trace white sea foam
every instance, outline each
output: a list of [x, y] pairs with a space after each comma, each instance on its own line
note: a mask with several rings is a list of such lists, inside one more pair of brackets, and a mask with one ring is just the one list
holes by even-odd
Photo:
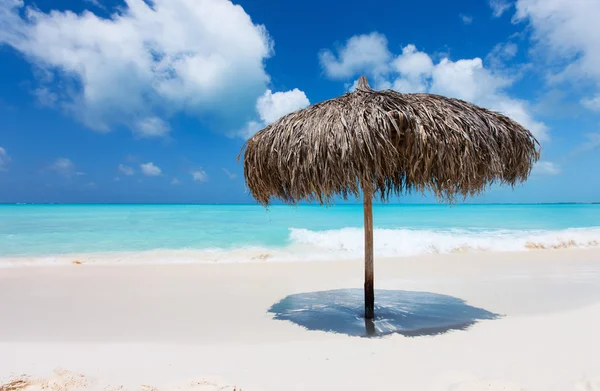
[[[163, 249], [133, 252], [116, 252], [34, 256], [23, 258], [0, 258], [0, 267], [25, 266], [48, 266], [70, 264], [148, 264], [254, 262], [361, 259], [363, 255], [364, 247], [364, 230], [359, 228], [345, 228], [336, 230], [316, 231], [300, 228], [290, 228], [288, 242], [285, 246], [279, 247], [244, 246], [230, 249], [214, 248]], [[541, 249], [582, 248], [600, 247], [600, 226], [591, 228], [575, 228], [563, 230], [466, 230], [462, 229], [442, 230], [374, 229], [374, 251], [376, 257], [395, 258], [428, 254], [467, 252], [500, 252], [533, 251]]]
[[[551, 231], [496, 230], [492, 231], [472, 231], [457, 229], [440, 231], [430, 230], [388, 229], [374, 229], [374, 249], [375, 255], [385, 257], [398, 257], [434, 253], [445, 253], [475, 251], [525, 251], [537, 249], [544, 249], [578, 247], [595, 247], [600, 245], [600, 227], [592, 228], [579, 228]], [[290, 233], [291, 247], [302, 245], [311, 248], [314, 252], [340, 257], [360, 257], [364, 250], [364, 229], [353, 228], [325, 231], [314, 231], [298, 228], [291, 228]]]

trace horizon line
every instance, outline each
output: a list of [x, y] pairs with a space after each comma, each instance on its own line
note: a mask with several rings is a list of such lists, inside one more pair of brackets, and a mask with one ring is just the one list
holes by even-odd
[[[189, 206], [193, 205], [200, 206], [263, 206], [258, 203], [208, 203], [204, 202], [200, 203], [180, 203], [160, 202], [156, 203], [138, 202], [44, 202], [0, 202], [0, 205], [5, 206], [30, 205], [172, 205]], [[599, 205], [600, 201], [584, 202], [568, 202], [507, 202], [509, 203], [495, 202], [487, 203], [483, 202], [479, 203], [469, 203], [465, 202], [457, 203], [438, 202], [424, 203], [378, 202], [373, 205], [382, 206], [391, 205], [395, 206], [402, 205], [432, 206], [437, 205], [441, 206], [446, 205], [450, 205], [454, 206], [461, 205], [556, 205]], [[343, 206], [363, 206], [362, 202], [352, 203], [342, 202], [344, 203], [334, 203], [330, 205], [324, 205], [313, 203], [300, 203], [296, 204], [274, 203], [268, 206], [311, 206], [320, 207]]]

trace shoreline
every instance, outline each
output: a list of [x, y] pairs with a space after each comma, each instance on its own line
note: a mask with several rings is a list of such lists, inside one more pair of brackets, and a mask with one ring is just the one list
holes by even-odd
[[[180, 250], [162, 249], [139, 251], [123, 251], [57, 254], [13, 256], [0, 256], [0, 269], [26, 267], [54, 267], [74, 265], [81, 266], [132, 266], [155, 265], [187, 265], [265, 263], [310, 263], [333, 262], [360, 262], [362, 258], [354, 256], [350, 256], [346, 258], [334, 258], [332, 253], [329, 258], [315, 259], [299, 259], [302, 254], [288, 255], [286, 259], [274, 259], [272, 254], [277, 249], [257, 248], [244, 248], [228, 250], [208, 250], [188, 249]], [[532, 246], [523, 250], [515, 251], [500, 251], [469, 249], [460, 249], [452, 252], [424, 253], [415, 255], [393, 256], [383, 256], [375, 254], [376, 261], [413, 261], [421, 259], [450, 258], [456, 261], [463, 256], [482, 256], [494, 258], [498, 257], [509, 258], [518, 255], [545, 253], [586, 252], [600, 252], [600, 247], [594, 246], [589, 247], [573, 246], [557, 246], [550, 248]]]

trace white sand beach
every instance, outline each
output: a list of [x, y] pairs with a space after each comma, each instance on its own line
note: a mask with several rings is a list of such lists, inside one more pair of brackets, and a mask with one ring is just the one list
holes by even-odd
[[[0, 376], [3, 383], [20, 379], [29, 382], [31, 388], [69, 391], [77, 389], [210, 390], [278, 391], [289, 390], [323, 390], [538, 391], [600, 391], [600, 250], [563, 250], [540, 250], [518, 253], [470, 253], [395, 259], [375, 259], [376, 289], [432, 292], [464, 300], [468, 304], [503, 316], [497, 319], [481, 320], [467, 329], [414, 337], [395, 334], [377, 338], [365, 338], [304, 328], [287, 320], [276, 320], [267, 310], [288, 295], [336, 289], [362, 288], [362, 261], [177, 264], [122, 265], [94, 263], [54, 265], [0, 268]], [[16, 389], [24, 384], [15, 383], [2, 391]]]

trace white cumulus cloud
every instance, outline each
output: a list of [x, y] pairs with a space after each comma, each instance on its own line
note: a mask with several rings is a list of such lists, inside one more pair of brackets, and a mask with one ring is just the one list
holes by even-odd
[[388, 49], [387, 38], [382, 34], [373, 31], [373, 33], [353, 36], [342, 46], [337, 49], [336, 54], [332, 50], [326, 49], [321, 51], [319, 56], [320, 62], [326, 75], [331, 78], [347, 78], [359, 73], [377, 74], [386, 72], [392, 55]]
[[[264, 68], [264, 60], [272, 54], [272, 42], [264, 26], [255, 24], [241, 6], [226, 0], [127, 0], [120, 10], [105, 19], [87, 10], [79, 14], [56, 10], [46, 13], [34, 7], [26, 6], [22, 0], [0, 0], [0, 44], [9, 45], [18, 51], [44, 75], [35, 93], [43, 104], [57, 106], [78, 119], [91, 129], [106, 132], [117, 126], [126, 126], [138, 135], [149, 137], [163, 136], [169, 132], [168, 118], [175, 113], [201, 115], [208, 112], [227, 119], [233, 112], [249, 112], [269, 81], [269, 77]], [[235, 107], [230, 103], [232, 95], [236, 100]]]
[[249, 138], [261, 129], [285, 115], [303, 108], [307, 107], [310, 103], [305, 93], [297, 88], [292, 90], [284, 92], [276, 92], [274, 93], [270, 90], [265, 91], [265, 93], [257, 99], [256, 106], [256, 111], [260, 117], [260, 121], [253, 120], [246, 123], [245, 127], [234, 134], [245, 139]]
[[402, 76], [395, 79], [391, 85], [381, 85], [381, 87], [392, 88], [398, 91], [407, 92], [426, 92], [429, 87], [429, 78], [434, 69], [434, 62], [428, 54], [418, 51], [414, 45], [408, 45], [402, 49], [402, 54], [396, 57], [392, 62], [392, 67], [396, 72]]
[[10, 163], [11, 159], [11, 158], [3, 147], [0, 147], [0, 171], [6, 171], [9, 163]]
[[206, 172], [203, 169], [199, 168], [201, 169], [192, 170], [191, 173], [192, 176], [194, 181], [197, 182], [205, 182], [208, 180], [208, 176]]
[[[543, 123], [534, 119], [527, 102], [509, 96], [505, 89], [513, 84], [516, 80], [484, 66], [482, 58], [462, 59], [455, 61], [445, 57], [436, 63], [430, 55], [424, 52], [418, 51], [414, 45], [408, 45], [403, 48], [401, 53], [388, 59], [388, 64], [379, 64], [378, 69], [388, 69], [384, 74], [379, 71], [368, 73], [374, 79], [372, 84], [375, 89], [393, 89], [403, 93], [425, 92], [438, 94], [465, 100], [490, 109], [501, 112], [518, 122], [528, 129], [541, 141], [548, 139], [547, 126]], [[354, 57], [351, 52], [354, 47], [349, 44], [354, 38], [350, 38], [346, 47], [342, 51], [347, 56]], [[508, 55], [517, 49], [513, 47], [508, 47]], [[360, 64], [354, 63], [354, 69], [361, 69]], [[386, 40], [379, 40], [379, 44], [387, 44]], [[381, 50], [388, 50], [386, 45]], [[357, 76], [357, 72], [349, 74]]]
[[121, 164], [119, 164], [118, 168], [117, 168], [119, 172], [120, 173], [127, 176], [131, 176], [135, 174], [135, 171], [133, 167], [128, 166]]
[[142, 164], [141, 163], [140, 168], [143, 174], [147, 176], [159, 176], [162, 174], [162, 170], [151, 162], [147, 162], [149, 163]]
[[552, 68], [558, 67], [560, 71], [549, 79], [555, 83], [580, 81], [592, 82], [596, 91], [590, 96], [584, 98], [582, 102], [585, 106], [593, 110], [600, 109], [600, 24], [597, 19], [600, 14], [600, 0], [517, 0], [515, 20], [528, 22], [532, 28], [534, 41], [537, 42], [537, 49], [544, 53], [551, 62]]
[[261, 119], [265, 124], [269, 124], [275, 121], [281, 117], [287, 114], [302, 108], [307, 107], [310, 103], [304, 92], [299, 90], [297, 88], [286, 92], [277, 92], [273, 94], [271, 90], [267, 90], [262, 96], [258, 98], [256, 105], [257, 110]]
[[171, 182], [172, 185], [179, 185], [181, 183], [177, 178], [173, 178]]

